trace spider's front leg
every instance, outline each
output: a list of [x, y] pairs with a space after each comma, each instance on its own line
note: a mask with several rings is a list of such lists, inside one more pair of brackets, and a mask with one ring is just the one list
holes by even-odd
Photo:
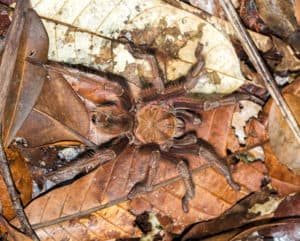
[[128, 41], [126, 45], [129, 52], [137, 59], [141, 59], [146, 61], [150, 64], [152, 71], [152, 78], [153, 76], [152, 83], [155, 91], [161, 93], [165, 91], [165, 85], [163, 75], [159, 68], [158, 62], [155, 55], [148, 49], [145, 48], [141, 46], [137, 46], [135, 45], [131, 42], [127, 40]]

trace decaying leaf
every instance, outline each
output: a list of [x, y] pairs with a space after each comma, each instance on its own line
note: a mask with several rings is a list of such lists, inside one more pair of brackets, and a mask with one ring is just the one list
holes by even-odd
[[[49, 1], [32, 1], [32, 5], [41, 17], [45, 17], [44, 23], [50, 38], [50, 44], [49, 59], [76, 64], [80, 63], [102, 70], [110, 70], [114, 73], [122, 75], [135, 84], [139, 76], [138, 69], [150, 69], [146, 67], [138, 68], [139, 61], [134, 59], [125, 47], [117, 41], [113, 40], [124, 34], [131, 40], [146, 44], [150, 47], [157, 48], [157, 51], [163, 53], [169, 49], [173, 54], [166, 59], [160, 58], [161, 69], [163, 70], [167, 80], [172, 80], [186, 74], [188, 70], [196, 60], [193, 56], [198, 40], [204, 45], [203, 54], [205, 58], [206, 70], [211, 73], [215, 72], [219, 78], [220, 83], [214, 83], [207, 77], [202, 78], [193, 91], [208, 93], [214, 92], [225, 93], [231, 92], [237, 88], [245, 81], [241, 73], [238, 59], [230, 42], [224, 35], [208, 23], [200, 18], [183, 10], [176, 8], [161, 0], [153, 0], [144, 2], [136, 1], [95, 1], [78, 3], [73, 0], [57, 1], [48, 2]], [[135, 33], [143, 33], [138, 35]]]
[[265, 201], [268, 197], [270, 193], [254, 193], [245, 198], [240, 201], [218, 218], [208, 221], [199, 223], [195, 225], [183, 236], [182, 240], [200, 239], [203, 240], [203, 238], [209, 236], [213, 236], [219, 232], [234, 229], [238, 230], [238, 226], [239, 227], [245, 224], [254, 220], [258, 216], [249, 214], [249, 209], [256, 203], [260, 203]]
[[[182, 211], [182, 198], [186, 191], [175, 164], [167, 160], [160, 159], [151, 189], [128, 198], [128, 194], [137, 183], [141, 183], [147, 176], [153, 145], [135, 146], [120, 137], [126, 147], [116, 155], [110, 151], [111, 161], [103, 163], [86, 176], [76, 178], [66, 185], [52, 190], [32, 201], [26, 209], [30, 221], [41, 240], [107, 240], [125, 238], [139, 238], [145, 235], [144, 230], [136, 225], [138, 217], [146, 212], [155, 215], [166, 233], [170, 235], [179, 235], [192, 224], [202, 222], [192, 230], [208, 232], [207, 228], [220, 232], [239, 225], [258, 219], [263, 215], [280, 218], [284, 208], [297, 202], [282, 201], [282, 197], [268, 198], [263, 195], [254, 200], [245, 199], [248, 206], [240, 205], [244, 200], [217, 220], [211, 220], [217, 218], [250, 193], [268, 189], [271, 176], [272, 188], [284, 195], [300, 190], [298, 176], [290, 171], [272, 154], [270, 146], [265, 145], [266, 163], [255, 161], [249, 164], [241, 161], [232, 168], [233, 178], [241, 186], [241, 190], [235, 191], [218, 171], [208, 165], [209, 160], [195, 154], [177, 154], [189, 163], [196, 195], [189, 203], [189, 213]], [[34, 7], [44, 19], [50, 38], [50, 59], [74, 64], [78, 63], [125, 77], [128, 81], [128, 91], [132, 91], [132, 98], [139, 99], [144, 84], [152, 81], [153, 73], [150, 62], [135, 58], [120, 36], [143, 47], [155, 55], [166, 81], [173, 80], [185, 75], [196, 60], [194, 54], [198, 41], [204, 46], [205, 70], [193, 92], [210, 93], [230, 93], [244, 83], [244, 78], [240, 70], [239, 60], [229, 39], [212, 25], [198, 16], [175, 6], [176, 1], [151, 0], [143, 2], [136, 0], [112, 1], [100, 0], [88, 1], [66, 0], [60, 1], [32, 0]], [[113, 112], [114, 107], [125, 104], [119, 98], [125, 91], [118, 85], [108, 84], [102, 78], [101, 85], [96, 81], [102, 77], [65, 68], [66, 72], [58, 71], [50, 64], [43, 66], [45, 55], [36, 59], [36, 50], [32, 51], [31, 44], [20, 47], [22, 56], [17, 71], [24, 75], [16, 86], [12, 85], [8, 111], [7, 146], [17, 135], [27, 146], [42, 148], [41, 145], [80, 142], [93, 147], [91, 140], [100, 145], [108, 140], [93, 131], [91, 113], [96, 108], [100, 112], [106, 108]], [[257, 119], [259, 108], [255, 105], [253, 113], [238, 118], [233, 121], [239, 124], [240, 134], [240, 144], [235, 136], [231, 124], [237, 104], [201, 113], [202, 124], [198, 127], [190, 123], [186, 127], [187, 132], [194, 131], [201, 138], [210, 143], [225, 163], [228, 149], [239, 152], [243, 143], [246, 147], [263, 144], [267, 139], [266, 124]], [[244, 231], [240, 229], [215, 240], [225, 240], [248, 237], [254, 238], [258, 235], [271, 236], [278, 233], [296, 238], [297, 222], [284, 220], [276, 225], [260, 226]], [[273, 47], [285, 54], [277, 70], [298, 70], [297, 59], [284, 42], [259, 35], [265, 41], [260, 47], [269, 51]], [[298, 151], [291, 143], [285, 143], [291, 137], [281, 140], [283, 131], [276, 122], [280, 115], [271, 106], [270, 117], [270, 128], [277, 128], [279, 137], [270, 136], [272, 144], [289, 150]], [[286, 96], [296, 103], [300, 97], [296, 96], [300, 91], [294, 86]], [[24, 187], [19, 189], [26, 197], [24, 203], [29, 200], [29, 183], [21, 181]], [[21, 240], [0, 216], [0, 221], [16, 241]], [[33, 78], [41, 78], [38, 87], [26, 81], [29, 74]], [[295, 165], [298, 152], [287, 155], [293, 158], [287, 165]], [[249, 103], [242, 102], [245, 110], [249, 111]], [[298, 210], [289, 211], [291, 216], [297, 216]], [[254, 160], [263, 159], [256, 152]], [[20, 111], [22, 104], [26, 104], [25, 111]], [[228, 218], [230, 222], [224, 224], [224, 218]], [[67, 178], [72, 179], [81, 171]], [[46, 80], [45, 68], [49, 70]], [[28, 96], [34, 91], [35, 96]], [[293, 171], [299, 167], [292, 166]], [[12, 224], [18, 225], [15, 219]]]
[[294, 14], [294, 10], [293, 1], [289, 0], [285, 1], [275, 0], [256, 0], [255, 2], [259, 11], [259, 14], [268, 26], [277, 35], [286, 38], [291, 34], [296, 31], [298, 27]]
[[299, 219], [287, 219], [268, 224], [266, 224], [251, 228], [240, 233], [229, 239], [230, 241], [245, 240], [255, 240], [259, 239], [263, 240], [267, 238], [278, 239], [294, 240], [298, 240], [300, 238], [298, 230], [299, 230], [300, 226]]
[[[275, 103], [272, 103], [269, 114], [269, 133], [271, 146], [273, 151], [276, 156], [282, 163], [286, 165], [296, 174], [300, 174], [300, 146], [298, 142], [291, 131], [286, 122]], [[300, 86], [300, 81], [298, 78], [289, 88], [291, 91], [291, 88], [293, 92], [288, 92], [288, 88], [284, 93], [284, 97], [291, 109], [298, 123], [300, 122], [300, 107], [299, 109], [300, 98], [298, 94]]]
[[[251, 227], [255, 230], [258, 224], [270, 223], [272, 217], [277, 218], [297, 217], [299, 213], [299, 194], [289, 196], [284, 199], [276, 197], [272, 197], [269, 192], [263, 193], [254, 193], [239, 202], [220, 217], [209, 221], [196, 224], [183, 236], [182, 240], [218, 240], [227, 241], [236, 234], [242, 232], [243, 229], [247, 229]], [[264, 213], [266, 209], [270, 212], [268, 214]], [[221, 232], [224, 233], [220, 235], [214, 235]], [[247, 224], [248, 228], [242, 228]], [[228, 230], [234, 230], [234, 231], [225, 232]], [[256, 209], [255, 213], [252, 212]]]
[[[120, 238], [130, 238], [141, 237], [142, 233], [139, 228], [134, 226], [135, 216], [131, 214], [128, 210], [128, 203], [124, 202], [114, 206], [115, 207], [109, 207], [102, 210], [93, 212], [82, 217], [75, 218], [71, 220], [63, 222], [37, 229], [37, 234], [41, 240], [49, 240], [53, 239], [60, 240], [68, 239], [75, 240], [108, 240]], [[40, 203], [41, 205], [45, 205], [47, 203]], [[51, 205], [49, 202], [49, 206], [53, 205], [53, 202]]]
[[[147, 151], [127, 147], [115, 160], [105, 164], [86, 176], [69, 185], [56, 189], [33, 201], [26, 209], [29, 219], [39, 234], [46, 239], [51, 233], [52, 237], [62, 237], [72, 230], [78, 228], [78, 235], [81, 235], [80, 220], [86, 220], [84, 229], [87, 234], [92, 226], [88, 225], [90, 219], [96, 212], [100, 215], [95, 222], [97, 227], [99, 220], [105, 219], [103, 212], [116, 212], [121, 204], [127, 199], [127, 195], [135, 183], [144, 179], [149, 158], [141, 153]], [[205, 168], [205, 159], [192, 155], [186, 155], [193, 173], [193, 179], [196, 185], [196, 196], [190, 203], [190, 213], [184, 213], [181, 207], [181, 199], [184, 193], [184, 187], [179, 177], [175, 166], [167, 161], [160, 161], [158, 171], [154, 181], [155, 190], [149, 193], [142, 194], [134, 198], [126, 204], [125, 213], [129, 212], [137, 216], [146, 211], [152, 211], [171, 221], [165, 224], [170, 232], [179, 233], [187, 226], [195, 222], [210, 219], [218, 216], [250, 191], [259, 190], [264, 177], [263, 170], [263, 164], [257, 163], [250, 168], [247, 164], [236, 167], [234, 177], [243, 187], [241, 192], [237, 193], [230, 187], [223, 176], [211, 168]], [[114, 228], [116, 236], [120, 235], [118, 221], [121, 217], [112, 217], [108, 220]], [[108, 224], [102, 221], [105, 229]], [[78, 195], [79, 189], [82, 195]], [[112, 230], [109, 226], [106, 230]]]
[[21, 38], [21, 44], [18, 51], [18, 55], [14, 73], [13, 80], [10, 85], [4, 113], [3, 130], [3, 138], [4, 146], [8, 146], [13, 139], [32, 109], [39, 95], [46, 77], [46, 70], [37, 66], [30, 64], [25, 58], [30, 58], [43, 63], [47, 62], [48, 46], [48, 39], [47, 34], [40, 19], [33, 10], [27, 12], [28, 13], [26, 18], [23, 32]]
[[274, 47], [282, 56], [282, 58], [279, 64], [277, 66], [276, 64], [275, 70], [280, 71], [284, 71], [288, 70], [295, 71], [300, 69], [300, 59], [297, 57], [296, 57], [294, 52], [292, 48], [280, 39], [273, 36], [272, 39], [274, 46]]
[[[24, 204], [27, 204], [31, 200], [32, 188], [32, 179], [31, 174], [22, 156], [16, 150], [6, 149], [6, 154], [9, 161], [12, 174], [17, 188], [21, 195], [21, 198]], [[0, 191], [1, 195], [0, 195], [2, 210], [2, 215], [9, 220], [15, 216], [15, 212], [11, 202], [10, 197], [3, 179], [0, 176]]]
[[94, 145], [86, 139], [89, 129], [89, 122], [90, 122], [88, 114], [82, 102], [63, 77], [63, 76], [53, 71], [49, 71], [49, 79], [46, 80], [38, 100], [34, 108], [25, 121], [17, 136], [25, 139], [28, 146], [33, 147], [48, 144], [52, 144], [61, 141], [79, 141], [90, 146]]
[[299, 26], [300, 24], [300, 1], [299, 0], [295, 0], [295, 5], [294, 6], [295, 12], [295, 16], [297, 20]]
[[235, 133], [238, 138], [240, 143], [243, 144], [247, 143], [246, 142], [245, 137], [246, 139], [246, 133], [245, 135], [244, 126], [245, 128], [247, 122], [250, 118], [254, 118], [258, 116], [258, 114], [261, 109], [262, 108], [258, 105], [250, 101], [241, 101], [240, 103], [242, 106], [242, 108], [240, 112], [238, 112], [234, 113], [232, 122], [232, 126], [235, 130]]
[[0, 3], [3, 3], [9, 5], [15, 2], [15, 0], [1, 0]]
[[274, 154], [273, 150], [271, 148], [270, 144], [266, 144], [265, 146], [264, 144], [265, 158], [265, 162], [268, 169], [268, 173], [271, 178], [272, 187], [282, 195], [286, 195], [295, 192], [299, 192], [300, 190], [300, 176], [291, 171], [288, 167], [280, 162]]
[[200, 126], [194, 127], [196, 126], [187, 127], [187, 130], [196, 131], [197, 135], [201, 138], [205, 140], [212, 145], [217, 154], [221, 157], [225, 157], [227, 154], [226, 149], [226, 145], [228, 137], [230, 132], [232, 119], [235, 109], [235, 105], [224, 107], [200, 113], [202, 122]]
[[[9, 14], [9, 10], [6, 8], [2, 6], [0, 6], [0, 35], [2, 38], [6, 35], [8, 28], [10, 24]], [[0, 56], [1, 54], [1, 46], [0, 48]]]
[[0, 238], [1, 240], [14, 241], [32, 241], [32, 239], [22, 233], [8, 223], [3, 216], [0, 216]]

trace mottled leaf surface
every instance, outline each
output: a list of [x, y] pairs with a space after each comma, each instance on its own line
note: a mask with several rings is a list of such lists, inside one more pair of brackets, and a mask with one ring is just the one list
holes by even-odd
[[167, 80], [172, 80], [186, 74], [188, 70], [195, 61], [194, 53], [198, 40], [204, 45], [203, 52], [208, 73], [200, 81], [193, 91], [209, 93], [213, 92], [230, 93], [244, 82], [244, 78], [241, 73], [238, 59], [230, 42], [223, 34], [207, 22], [200, 18], [184, 10], [175, 7], [161, 0], [154, 0], [142, 2], [136, 0], [114, 1], [102, 0], [82, 2], [73, 0], [56, 1], [35, 0], [31, 3], [38, 14], [42, 17], [50, 38], [50, 44], [49, 59], [71, 63], [87, 65], [99, 69], [119, 74], [125, 77], [131, 82], [140, 85], [140, 80], [152, 78], [149, 63], [133, 58], [124, 45], [115, 40], [121, 35], [126, 35], [131, 40], [138, 44], [146, 44], [153, 48], [157, 49], [157, 55], [162, 69]]

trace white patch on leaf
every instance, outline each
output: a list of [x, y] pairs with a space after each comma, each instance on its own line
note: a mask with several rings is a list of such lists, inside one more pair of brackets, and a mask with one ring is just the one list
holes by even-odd
[[249, 101], [240, 101], [240, 103], [243, 107], [240, 112], [238, 112], [234, 113], [232, 121], [232, 126], [235, 130], [235, 135], [237, 136], [240, 143], [241, 144], [245, 144], [245, 140], [246, 136], [244, 129], [245, 126], [248, 120], [253, 117], [257, 118], [259, 111], [261, 111], [262, 107], [257, 104], [253, 102]]
[[135, 63], [135, 60], [128, 50], [126, 49], [124, 45], [119, 44], [117, 48], [114, 48], [113, 52], [116, 56], [114, 59], [115, 63], [114, 67], [114, 71], [119, 72], [119, 73], [125, 71], [127, 65]]
[[269, 200], [264, 203], [260, 204], [258, 204], [258, 203], [251, 207], [248, 211], [250, 213], [259, 214], [260, 216], [269, 215], [267, 214], [272, 214], [277, 209], [279, 205], [282, 201], [284, 198], [273, 197], [269, 197]]

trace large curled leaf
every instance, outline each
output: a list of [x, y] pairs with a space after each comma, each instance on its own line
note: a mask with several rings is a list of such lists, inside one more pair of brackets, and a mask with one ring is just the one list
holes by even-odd
[[[294, 136], [287, 123], [285, 119], [282, 115], [275, 103], [273, 102], [270, 109], [269, 116], [269, 129], [270, 143], [273, 151], [276, 156], [279, 160], [281, 162], [290, 168], [295, 173], [299, 175], [300, 173], [300, 145]], [[300, 110], [299, 106], [300, 102], [300, 97], [299, 93], [300, 89], [300, 78], [291, 85], [285, 90], [284, 97], [292, 111], [299, 124], [300, 122]]]
[[294, 173], [285, 165], [281, 163], [274, 153], [269, 143], [264, 146], [266, 165], [268, 169], [269, 175], [271, 178], [272, 188], [273, 186], [275, 190], [277, 190], [279, 194], [283, 195], [287, 195], [291, 193], [298, 192], [300, 191], [300, 176]]
[[139, 60], [135, 60], [127, 50], [124, 45], [110, 40], [118, 38], [121, 32], [138, 44], [146, 44], [158, 50], [159, 60], [161, 67], [167, 79], [172, 80], [186, 74], [188, 70], [195, 61], [194, 53], [198, 40], [204, 45], [203, 52], [208, 73], [200, 79], [198, 84], [193, 91], [208, 93], [214, 92], [225, 93], [231, 92], [237, 88], [245, 81], [241, 73], [238, 59], [231, 43], [221, 32], [199, 17], [170, 5], [163, 0], [152, 0], [143, 2], [136, 0], [116, 1], [102, 0], [83, 2], [72, 0], [57, 1], [35, 0], [31, 4], [43, 19], [50, 38], [50, 45], [49, 58], [53, 60], [86, 65], [99, 69], [123, 75], [130, 81], [139, 85], [139, 79], [149, 79], [149, 64]]
[[17, 60], [13, 77], [9, 87], [9, 91], [6, 103], [4, 115], [5, 117], [3, 123], [3, 138], [4, 146], [8, 146], [11, 142], [27, 117], [31, 111], [39, 95], [46, 77], [46, 70], [30, 63], [26, 59], [28, 57], [42, 63], [47, 62], [48, 46], [48, 36], [41, 21], [35, 12], [31, 10], [27, 14], [23, 31], [20, 42], [21, 42], [18, 52]]

